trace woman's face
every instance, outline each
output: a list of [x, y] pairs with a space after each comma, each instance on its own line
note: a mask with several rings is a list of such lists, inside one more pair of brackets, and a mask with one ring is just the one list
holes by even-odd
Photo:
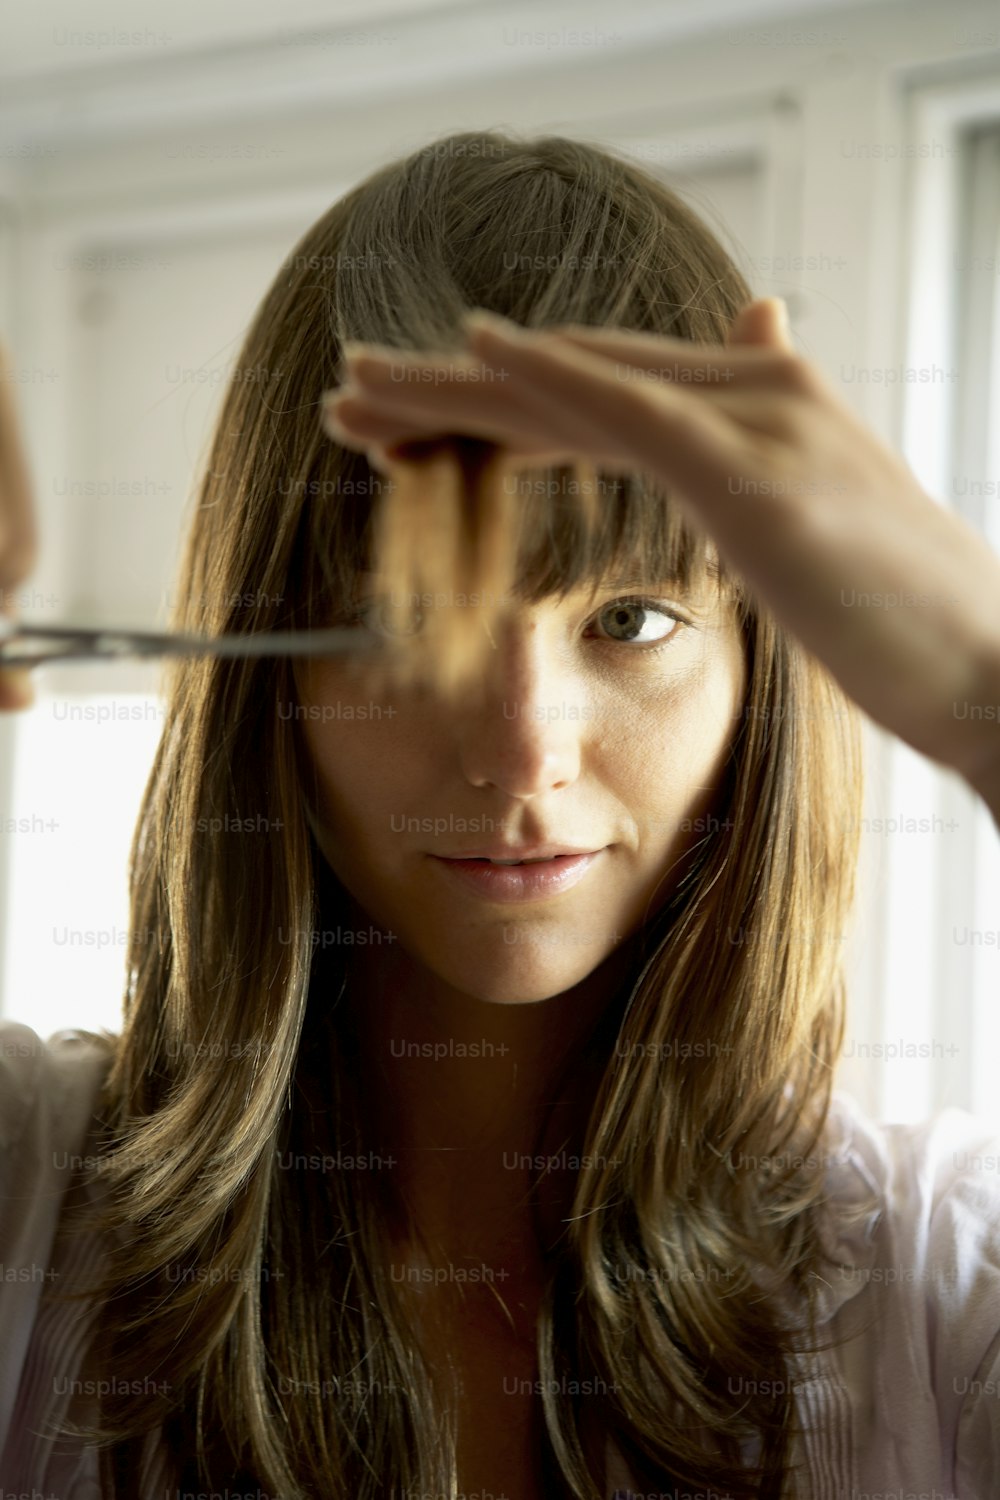
[[[565, 599], [515, 605], [493, 633], [475, 689], [455, 705], [418, 688], [372, 692], [359, 669], [338, 659], [309, 659], [299, 667], [299, 721], [317, 778], [320, 803], [319, 843], [335, 874], [375, 925], [389, 930], [409, 958], [461, 993], [508, 1005], [539, 1001], [571, 989], [595, 970], [668, 899], [682, 872], [682, 856], [719, 825], [710, 814], [747, 689], [744, 645], [732, 608], [713, 592], [687, 596], [676, 583], [656, 587], [581, 589]], [[522, 872], [464, 877], [445, 857], [540, 843], [597, 851], [574, 884], [501, 901], [495, 883], [522, 884]], [[364, 575], [359, 600], [378, 595], [377, 579]], [[656, 604], [622, 603], [639, 594]]]

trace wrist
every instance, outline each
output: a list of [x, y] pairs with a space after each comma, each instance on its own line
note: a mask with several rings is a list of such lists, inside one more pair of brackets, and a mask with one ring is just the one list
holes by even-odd
[[976, 695], [982, 714], [981, 728], [985, 731], [985, 738], [978, 750], [978, 758], [975, 764], [963, 766], [962, 773], [966, 782], [983, 798], [1000, 830], [1000, 643], [988, 654], [986, 668], [982, 674], [983, 690]]

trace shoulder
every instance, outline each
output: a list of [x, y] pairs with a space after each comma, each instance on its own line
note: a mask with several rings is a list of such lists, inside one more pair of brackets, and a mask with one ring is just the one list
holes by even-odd
[[936, 1268], [935, 1288], [943, 1302], [969, 1291], [970, 1277], [1000, 1244], [1000, 1129], [959, 1107], [943, 1108], [926, 1120], [913, 1124], [885, 1123], [870, 1119], [851, 1095], [837, 1089], [833, 1095], [825, 1134], [828, 1198], [833, 1239], [841, 1238], [835, 1226], [839, 1210], [850, 1220], [860, 1204], [864, 1206], [865, 1245], [877, 1236]]
[[48, 1209], [64, 1193], [91, 1124], [100, 1090], [113, 1056], [116, 1039], [109, 1034], [64, 1029], [43, 1040], [29, 1025], [0, 1019], [0, 1259], [7, 1266], [15, 1244], [22, 1255], [53, 1227]]
[[41, 1289], [55, 1277], [52, 1262], [54, 1241], [65, 1193], [80, 1163], [103, 1080], [113, 1057], [115, 1037], [82, 1031], [58, 1031], [44, 1041], [29, 1025], [0, 1019], [0, 1447], [3, 1451], [39, 1312]]
[[1000, 1199], [1000, 1128], [954, 1105], [941, 1109], [925, 1120], [910, 1124], [879, 1122], [868, 1116], [855, 1098], [843, 1090], [834, 1090], [824, 1137], [829, 1164], [842, 1164], [849, 1174], [859, 1173], [885, 1197], [888, 1205], [926, 1225], [951, 1199], [955, 1192], [971, 1194], [988, 1214]]
[[0, 1161], [8, 1167], [20, 1148], [43, 1132], [55, 1139], [70, 1140], [86, 1131], [97, 1095], [113, 1057], [117, 1038], [107, 1033], [64, 1029], [43, 1040], [29, 1025], [10, 1020], [0, 1020]]
[[1000, 1472], [1000, 1129], [963, 1109], [949, 1107], [916, 1124], [880, 1123], [869, 1118], [850, 1094], [834, 1092], [826, 1132], [828, 1194], [824, 1232], [825, 1247], [852, 1272], [830, 1298], [829, 1314], [862, 1293], [878, 1317], [883, 1351], [924, 1374], [937, 1404], [942, 1433], [948, 1434], [963, 1494], [990, 1494], [989, 1478]]

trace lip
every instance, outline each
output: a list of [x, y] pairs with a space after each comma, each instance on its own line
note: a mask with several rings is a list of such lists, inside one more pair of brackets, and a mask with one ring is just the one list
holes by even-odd
[[569, 846], [553, 843], [539, 843], [539, 844], [520, 846], [501, 845], [475, 848], [435, 857], [458, 860], [480, 858], [503, 860], [546, 859], [558, 856], [573, 856], [600, 852], [592, 846], [587, 847]]
[[461, 883], [464, 887], [489, 900], [503, 903], [538, 900], [557, 895], [568, 890], [580, 882], [605, 851], [600, 849], [595, 851], [553, 856], [538, 864], [506, 867], [483, 863], [481, 859], [429, 856], [435, 865], [442, 869], [446, 879]]

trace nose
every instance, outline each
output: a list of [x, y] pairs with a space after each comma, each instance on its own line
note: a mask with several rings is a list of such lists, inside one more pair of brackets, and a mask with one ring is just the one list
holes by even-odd
[[516, 797], [529, 798], [570, 785], [580, 774], [582, 737], [590, 720], [581, 692], [550, 636], [537, 620], [519, 611], [518, 616], [504, 621], [495, 635], [496, 650], [486, 650], [481, 681], [467, 703], [457, 707], [457, 731], [462, 774], [476, 787], [492, 787]]

